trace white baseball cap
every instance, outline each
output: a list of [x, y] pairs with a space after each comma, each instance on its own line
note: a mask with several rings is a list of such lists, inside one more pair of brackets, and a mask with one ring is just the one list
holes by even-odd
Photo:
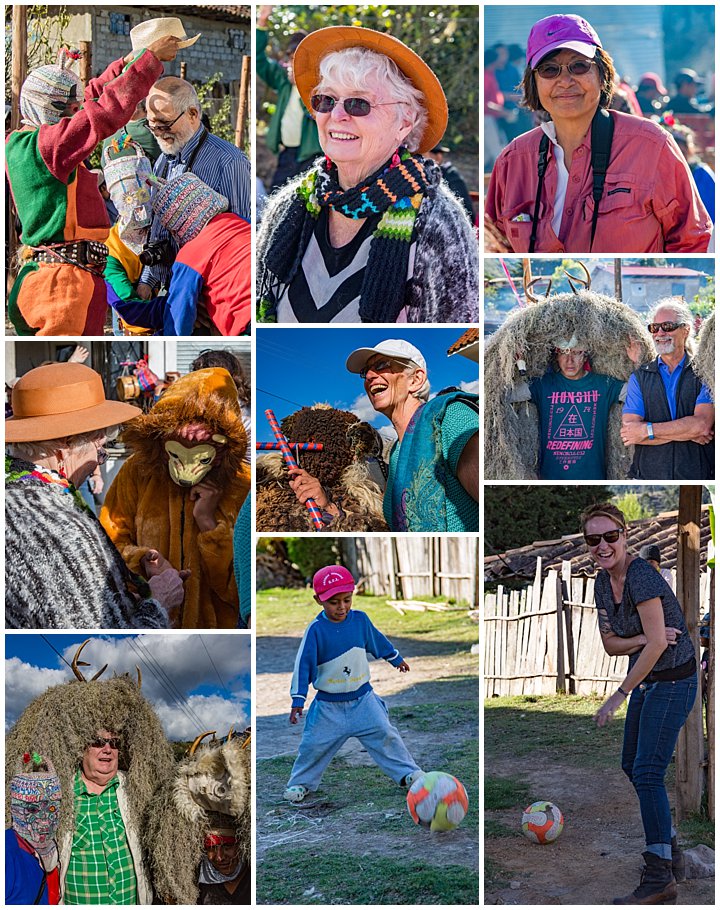
[[426, 362], [421, 352], [413, 344], [401, 339], [390, 339], [381, 342], [374, 347], [367, 347], [354, 350], [347, 358], [346, 367], [349, 372], [359, 374], [364, 368], [370, 357], [379, 354], [398, 359], [410, 361], [422, 369], [427, 374]]

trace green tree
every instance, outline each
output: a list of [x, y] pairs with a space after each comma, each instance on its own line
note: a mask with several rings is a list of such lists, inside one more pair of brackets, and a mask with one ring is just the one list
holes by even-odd
[[643, 502], [640, 496], [637, 493], [629, 492], [621, 496], [615, 496], [613, 500], [615, 504], [623, 513], [627, 521], [631, 521], [649, 517], [654, 513]]
[[[27, 9], [27, 72], [40, 66], [56, 62], [59, 47], [63, 45], [63, 35], [71, 19], [65, 6], [53, 7], [53, 14], [49, 15], [50, 7], [46, 5], [30, 5]], [[6, 6], [5, 53], [4, 69], [5, 75], [5, 103], [11, 103], [12, 75], [12, 6]]]
[[714, 276], [708, 276], [705, 284], [689, 303], [690, 310], [694, 315], [702, 317], [703, 319], [710, 315], [715, 309]]
[[[477, 7], [469, 6], [381, 5], [304, 6], [275, 6], [269, 24], [269, 49], [285, 49], [290, 34], [300, 30], [308, 32], [334, 25], [360, 26], [391, 34], [405, 43], [429, 65], [441, 82], [448, 102], [449, 118], [445, 141], [454, 147], [477, 154], [478, 135], [479, 73], [478, 22]], [[263, 121], [268, 111], [267, 104], [272, 93], [267, 96], [263, 86], [258, 86], [258, 118]]]
[[579, 531], [578, 515], [587, 506], [594, 502], [610, 501], [613, 492], [606, 486], [575, 486], [553, 487], [547, 486], [513, 485], [509, 486], [489, 486], [485, 488], [485, 548], [488, 555], [527, 545], [537, 540], [556, 539], [565, 534], [573, 534]]

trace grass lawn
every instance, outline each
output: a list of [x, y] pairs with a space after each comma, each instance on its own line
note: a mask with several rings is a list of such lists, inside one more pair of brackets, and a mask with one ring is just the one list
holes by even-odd
[[[476, 905], [478, 898], [478, 875], [476, 869], [457, 861], [466, 849], [451, 853], [452, 860], [438, 862], [437, 854], [455, 835], [434, 834], [413, 824], [406, 807], [405, 792], [373, 766], [354, 766], [336, 756], [325, 773], [321, 788], [308, 804], [295, 808], [283, 803], [281, 796], [293, 762], [291, 755], [257, 762], [258, 830], [278, 844], [267, 849], [257, 867], [257, 894], [263, 903], [421, 904]], [[478, 784], [478, 743], [470, 722], [467, 739], [446, 744], [439, 736], [422, 755], [432, 768], [447, 770], [463, 782], [469, 794], [469, 810], [461, 829], [473, 833], [471, 841], [476, 846], [479, 825]], [[409, 742], [416, 735], [427, 735], [429, 720], [448, 705], [421, 704], [390, 709], [390, 718]], [[453, 715], [466, 721], [477, 716], [477, 702], [459, 701], [452, 704]]]
[[[392, 641], [394, 635], [435, 643], [473, 643], [478, 641], [478, 624], [470, 621], [464, 610], [446, 613], [430, 612], [409, 612], [402, 616], [387, 603], [387, 597], [355, 596], [353, 606], [369, 615], [374, 625]], [[310, 621], [320, 611], [320, 607], [315, 603], [309, 590], [273, 588], [258, 592], [256, 614], [257, 634], [265, 636], [280, 635], [284, 636], [293, 635], [301, 636]], [[444, 603], [444, 598], [422, 597], [423, 601]]]

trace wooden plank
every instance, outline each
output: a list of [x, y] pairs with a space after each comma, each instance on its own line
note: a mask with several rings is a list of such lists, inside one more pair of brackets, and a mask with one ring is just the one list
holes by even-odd
[[710, 634], [708, 652], [707, 717], [706, 721], [708, 734], [708, 814], [711, 820], [715, 821], [715, 788], [716, 780], [715, 757], [715, 735], [716, 731], [715, 718], [715, 610], [710, 608], [710, 604], [715, 604], [715, 573], [713, 569], [708, 572], [709, 577], [708, 594], [708, 607], [710, 614]]
[[[506, 623], [507, 629], [507, 657], [506, 664], [508, 673], [514, 675], [517, 673], [518, 644], [518, 638], [520, 630], [520, 625], [516, 622], [511, 623]], [[519, 600], [519, 592], [512, 591], [508, 603], [508, 619], [515, 619], [517, 616]], [[508, 694], [512, 695], [516, 694], [514, 681], [508, 682]]]
[[[697, 485], [681, 485], [679, 495], [678, 525], [677, 598], [683, 609], [686, 624], [699, 661], [698, 623], [699, 613], [700, 532], [702, 486]], [[679, 735], [676, 754], [676, 818], [681, 821], [700, 809], [703, 787], [703, 769], [704, 751], [702, 721], [702, 701], [698, 697]]]

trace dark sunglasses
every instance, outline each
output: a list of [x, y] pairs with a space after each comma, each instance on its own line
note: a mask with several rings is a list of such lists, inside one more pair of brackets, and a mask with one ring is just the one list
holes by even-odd
[[345, 111], [348, 115], [356, 117], [363, 117], [369, 115], [374, 107], [399, 103], [401, 102], [386, 102], [371, 104], [367, 99], [355, 97], [341, 99], [325, 94], [317, 94], [310, 97], [310, 102], [313, 110], [319, 113], [331, 113], [335, 106], [342, 102]]
[[387, 370], [393, 371], [393, 365], [405, 366], [400, 361], [389, 359], [383, 359], [377, 361], [371, 366], [366, 365], [363, 369], [361, 369], [359, 374], [362, 379], [365, 380], [369, 372], [379, 373], [389, 371]]
[[580, 76], [587, 75], [592, 67], [596, 64], [594, 60], [576, 60], [566, 64], [562, 64], [554, 62], [541, 63], [534, 71], [543, 79], [554, 79], [559, 77], [563, 69], [567, 69], [570, 74], [574, 76]]
[[101, 749], [108, 745], [112, 749], [119, 750], [122, 744], [122, 740], [118, 737], [106, 738], [98, 737], [89, 743], [90, 747]]
[[651, 335], [655, 335], [661, 330], [666, 333], [674, 331], [681, 327], [686, 325], [686, 323], [665, 321], [660, 323], [651, 323], [646, 326]]
[[601, 540], [611, 543], [617, 542], [621, 534], [624, 533], [624, 527], [600, 534], [584, 534], [584, 539], [587, 545], [591, 547], [594, 547], [600, 544]]

